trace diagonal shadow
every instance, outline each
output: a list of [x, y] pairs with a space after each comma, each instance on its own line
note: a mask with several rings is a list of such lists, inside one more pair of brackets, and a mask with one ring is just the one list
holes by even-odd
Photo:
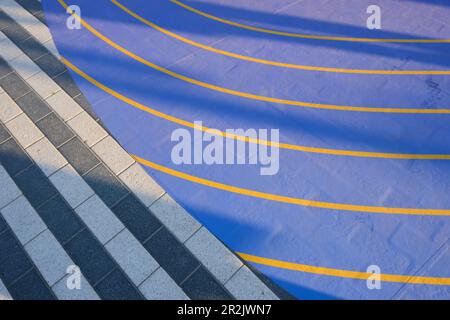
[[[157, 13], [153, 13], [151, 18], [144, 8], [137, 13], [153, 21], [160, 21], [163, 27], [173, 31], [189, 34], [208, 35], [214, 37], [233, 37], [257, 39], [263, 41], [283, 42], [298, 46], [302, 49], [313, 48], [321, 48], [347, 52], [356, 52], [375, 57], [385, 57], [397, 59], [404, 59], [441, 66], [450, 66], [450, 43], [432, 43], [428, 44], [412, 43], [358, 43], [320, 40], [302, 39], [270, 35], [240, 29], [232, 26], [227, 26], [187, 11], [173, 4], [173, 11], [161, 11]], [[276, 18], [277, 21], [288, 21], [287, 24], [302, 25], [313, 33], [322, 31], [328, 34], [333, 33], [344, 36], [351, 34], [367, 35], [367, 28], [351, 26], [338, 23], [312, 19], [295, 17], [287, 15], [276, 15], [234, 8], [223, 5], [209, 3], [205, 6], [225, 12], [224, 16], [233, 18], [250, 15], [254, 20], [262, 22]], [[131, 25], [135, 24], [149, 28], [117, 8], [110, 8], [111, 16], [116, 22]], [[415, 38], [413, 35], [384, 31], [381, 33], [387, 38]], [[88, 12], [86, 17], [103, 20], [98, 13], [93, 14]], [[173, 19], [173, 14], [179, 14], [181, 19]], [[187, 16], [188, 23], [183, 22]]]
[[[283, 13], [269, 13], [258, 10], [251, 10], [243, 8], [238, 8], [222, 3], [216, 3], [192, 0], [182, 0], [182, 2], [192, 7], [221, 18], [235, 22], [241, 21], [244, 24], [249, 21], [253, 22], [252, 26], [257, 26], [254, 24], [268, 24], [281, 27], [296, 28], [305, 31], [309, 31], [309, 35], [329, 35], [349, 37], [368, 37], [367, 33], [369, 30], [364, 27], [359, 27], [343, 23], [320, 20]], [[377, 33], [372, 37], [381, 38], [424, 39], [434, 39], [431, 37], [419, 37], [413, 34], [392, 31], [380, 30], [370, 30], [371, 33]], [[444, 2], [437, 0], [427, 1], [415, 0], [408, 0], [411, 1], [432, 3]], [[203, 19], [207, 19], [206, 17], [198, 16]], [[215, 14], [220, 11], [220, 16]]]
[[[72, 51], [66, 47], [67, 56], [76, 56], [81, 60], [86, 59], [93, 65], [110, 65], [121, 74], [133, 74], [133, 77], [116, 77], [108, 79], [110, 86], [120, 92], [120, 88], [127, 88], [127, 96], [160, 111], [177, 116], [175, 109], [167, 107], [172, 105], [184, 111], [189, 110], [188, 114], [198, 114], [207, 115], [216, 119], [228, 118], [230, 114], [243, 119], [252, 119], [261, 127], [280, 127], [291, 133], [284, 139], [301, 145], [301, 141], [295, 141], [294, 136], [316, 137], [322, 137], [330, 141], [340, 141], [343, 145], [350, 144], [356, 149], [360, 148], [381, 151], [385, 150], [387, 146], [395, 146], [396, 150], [400, 150], [407, 153], [417, 149], [417, 143], [410, 139], [399, 138], [394, 139], [379, 131], [374, 132], [369, 124], [393, 118], [390, 114], [377, 116], [375, 120], [373, 114], [360, 116], [365, 125], [361, 126], [352, 125], [340, 117], [341, 112], [332, 112], [324, 110], [312, 110], [305, 108], [288, 107], [283, 109], [280, 105], [263, 105], [255, 101], [256, 107], [251, 100], [243, 104], [242, 99], [222, 99], [222, 94], [212, 95], [203, 93], [205, 89], [196, 89], [183, 92], [172, 90], [167, 83], [168, 76], [163, 74], [151, 76], [159, 78], [151, 81], [162, 84], [158, 86], [142, 81], [147, 75], [147, 70], [125, 60], [118, 60], [114, 57], [96, 52], [94, 56], [91, 52]], [[430, 143], [427, 150], [439, 149], [438, 145], [434, 146]], [[390, 92], [386, 89], [385, 94], [398, 94], [398, 92]], [[320, 116], [326, 113], [327, 117]], [[84, 70], [88, 73], [93, 71]], [[176, 79], [172, 81], [182, 81]]]
[[[407, 60], [439, 66], [450, 67], [450, 43], [433, 43], [429, 44], [403, 43], [390, 44], [382, 43], [357, 43], [304, 39], [297, 39], [286, 37], [275, 36], [248, 31], [214, 22], [213, 24], [205, 18], [189, 12], [172, 4], [174, 6], [173, 10], [160, 10], [155, 13], [151, 10], [153, 17], [145, 13], [145, 7], [139, 10], [139, 14], [169, 30], [184, 34], [196, 34], [200, 36], [223, 37], [234, 37], [254, 39], [265, 42], [269, 41], [273, 43], [285, 43], [297, 46], [297, 50], [307, 50], [311, 48], [325, 49], [322, 54], [326, 57], [328, 50], [362, 54], [368, 57], [382, 57], [396, 59], [402, 61]], [[132, 31], [134, 26], [143, 28], [133, 30], [153, 30], [122, 11], [109, 1], [103, 3], [97, 2], [95, 3], [105, 10], [100, 10], [84, 5], [83, 12], [84, 17], [88, 22], [100, 25], [113, 21], [117, 24], [121, 24]], [[316, 29], [320, 29], [323, 24], [323, 29], [342, 29], [346, 31], [347, 27], [360, 33], [365, 32], [367, 29], [350, 26], [341, 26], [335, 23], [310, 19], [310, 24], [316, 25]], [[52, 14], [64, 14], [64, 10], [58, 7]], [[183, 18], [190, 17], [196, 23], [187, 23]], [[386, 33], [391, 36], [407, 36], [399, 33]], [[139, 34], [133, 34], [139, 41], [145, 38]], [[173, 19], [174, 14], [178, 15], [179, 19]], [[327, 66], [333, 67], [333, 63], [327, 63]], [[237, 9], [230, 8], [234, 13]], [[78, 3], [83, 7], [83, 1]], [[167, 1], [163, 0], [162, 6]], [[258, 13], [254, 14], [259, 17]]]

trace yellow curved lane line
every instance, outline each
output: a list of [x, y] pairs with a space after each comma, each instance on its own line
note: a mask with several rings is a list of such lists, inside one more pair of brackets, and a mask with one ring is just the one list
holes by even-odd
[[[266, 258], [248, 254], [237, 252], [238, 255], [242, 257], [246, 261], [272, 267], [320, 275], [330, 276], [344, 278], [366, 280], [373, 274], [370, 273], [323, 267], [301, 264]], [[391, 282], [413, 284], [438, 285], [444, 285], [446, 286], [450, 285], [450, 278], [405, 275], [387, 274], [380, 274], [380, 280], [386, 282]]]
[[[428, 160], [450, 160], [450, 154], [410, 154], [388, 153], [373, 152], [357, 151], [321, 148], [303, 146], [284, 143], [275, 143], [267, 140], [251, 138], [217, 130], [213, 130], [214, 133], [229, 139], [234, 139], [247, 142], [279, 148], [303, 152], [341, 156], [363, 157], [391, 159], [405, 159]], [[158, 117], [183, 126], [206, 132], [211, 129], [205, 126], [198, 126], [193, 123], [164, 113], [151, 108], [123, 95], [99, 82], [81, 70], [62, 56], [61, 61], [69, 68], [88, 81], [100, 89], [122, 101], [138, 109]]]
[[357, 212], [377, 213], [388, 214], [421, 215], [442, 216], [450, 216], [450, 210], [440, 209], [397, 208], [373, 206], [356, 205], [310, 200], [290, 197], [267, 193], [252, 190], [229, 185], [191, 175], [163, 166], [137, 156], [133, 154], [133, 158], [138, 162], [148, 167], [164, 173], [173, 176], [192, 182], [213, 188], [239, 194], [262, 199], [267, 200], [309, 207], [315, 207], [325, 209], [339, 210]]
[[225, 184], [184, 173], [158, 164], [135, 155], [131, 155], [138, 163], [163, 173], [191, 182], [216, 189], [238, 194], [261, 199], [290, 204], [301, 206], [344, 211], [385, 214], [400, 215], [415, 215], [438, 216], [450, 216], [450, 209], [431, 209], [409, 208], [403, 208], [357, 205], [311, 200], [291, 197], [257, 191]]
[[248, 56], [238, 54], [208, 46], [181, 36], [175, 33], [161, 27], [138, 14], [116, 0], [111, 0], [112, 3], [131, 16], [154, 29], [170, 37], [193, 46], [218, 54], [238, 59], [256, 63], [285, 68], [312, 71], [337, 73], [356, 74], [387, 75], [450, 75], [450, 70], [392, 70], [358, 69], [324, 67], [301, 65], [279, 62], [270, 60], [260, 59]]
[[221, 18], [207, 13], [194, 8], [177, 0], [170, 0], [171, 2], [188, 10], [192, 12], [210, 19], [226, 24], [236, 27], [258, 32], [260, 32], [275, 35], [290, 37], [307, 39], [324, 40], [338, 41], [355, 42], [374, 42], [397, 43], [450, 43], [450, 39], [399, 39], [377, 38], [342, 37], [328, 36], [322, 36], [305, 34], [286, 32], [263, 28], [256, 27], [239, 23]]
[[[383, 108], [361, 107], [339, 105], [312, 103], [274, 98], [247, 93], [229, 89], [214, 85], [194, 79], [188, 77], [177, 73], [159, 66], [133, 53], [102, 34], [74, 13], [71, 13], [81, 22], [84, 27], [97, 37], [112, 47], [133, 59], [151, 68], [168, 75], [191, 84], [219, 92], [232, 95], [259, 101], [303, 107], [321, 109], [344, 111], [371, 112], [380, 113], [394, 113], [417, 114], [450, 114], [450, 109], [429, 109], [407, 108]], [[63, 0], [57, 0], [65, 9], [67, 6]]]

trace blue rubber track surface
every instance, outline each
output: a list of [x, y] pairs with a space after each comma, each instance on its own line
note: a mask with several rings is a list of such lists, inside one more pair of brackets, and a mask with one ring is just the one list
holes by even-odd
[[[377, 1], [382, 9], [382, 30], [367, 30], [366, 25], [368, 1], [276, 0], [254, 1], [184, 0], [177, 2], [166, 0], [95, 0], [74, 0], [66, 4], [80, 6], [82, 20], [91, 27], [71, 30], [65, 26], [69, 16], [59, 0], [43, 1], [47, 19], [59, 51], [73, 70], [72, 75], [108, 129], [131, 154], [163, 167], [143, 165], [146, 170], [189, 212], [226, 244], [274, 281], [300, 299], [450, 299], [450, 42], [397, 42], [309, 39], [252, 30], [213, 19], [199, 12], [247, 26], [290, 33], [342, 38], [405, 39], [450, 39], [450, 3], [446, 1]], [[280, 148], [280, 169], [275, 176], [262, 176], [256, 165], [174, 165], [171, 159], [171, 132], [184, 126], [168, 119], [169, 115], [188, 122], [202, 121], [204, 126], [221, 130], [240, 128], [279, 129], [281, 143], [314, 149]], [[261, 197], [207, 185], [178, 176], [170, 170], [230, 186], [262, 193]], [[370, 265], [378, 265], [383, 276], [380, 290], [369, 290], [364, 275]], [[242, 56], [294, 65], [334, 68], [338, 71], [304, 70], [251, 61]], [[205, 49], [174, 37], [173, 34], [204, 46], [240, 55], [236, 57]], [[306, 199], [320, 202], [317, 207], [285, 199]], [[425, 71], [420, 74], [394, 74], [402, 70]], [[354, 110], [326, 108], [330, 105], [361, 108]], [[148, 21], [172, 33], [167, 34], [142, 21]], [[375, 74], [346, 71], [341, 70], [375, 70]], [[355, 151], [349, 155], [336, 154], [333, 150]], [[161, 117], [138, 105], [163, 113]], [[345, 205], [361, 206], [347, 211]], [[339, 204], [336, 209], [321, 203]], [[212, 89], [204, 84], [233, 91]], [[272, 199], [267, 194], [286, 197]], [[196, 13], [179, 4], [195, 8]]]

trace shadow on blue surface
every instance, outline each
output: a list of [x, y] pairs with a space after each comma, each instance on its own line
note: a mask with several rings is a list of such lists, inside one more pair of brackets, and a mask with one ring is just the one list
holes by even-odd
[[[198, 24], [184, 24], [181, 30], [176, 19], [165, 19], [166, 24], [164, 26], [171, 30], [207, 35], [236, 36], [250, 37], [258, 39], [299, 44], [303, 46], [315, 46], [328, 48], [334, 50], [361, 52], [373, 56], [382, 56], [396, 58], [402, 58], [407, 57], [411, 60], [444, 66], [450, 66], [450, 44], [446, 43], [429, 44], [417, 43], [398, 43], [394, 44], [372, 43], [359, 43], [305, 39], [277, 36], [240, 29], [232, 26], [222, 25], [218, 22], [214, 22], [218, 26], [214, 28], [205, 28], [203, 24], [209, 22], [207, 18], [197, 15]], [[365, 27], [358, 27], [335, 22], [307, 18], [284, 14], [274, 14], [228, 6], [224, 4], [218, 4], [201, 2], [201, 8], [208, 12], [220, 12], [220, 17], [234, 21], [244, 20], [259, 23], [269, 23], [283, 27], [293, 27], [298, 28], [308, 34], [314, 34], [350, 37], [368, 37], [418, 39], [433, 39], [429, 37], [419, 37], [409, 34], [380, 30], [369, 30]], [[197, 9], [197, 1], [186, 1]], [[141, 14], [146, 17], [146, 12], [142, 9]]]
[[[264, 104], [244, 98], [235, 99], [226, 94], [208, 94], [215, 92], [188, 84], [139, 64], [125, 57], [119, 58], [101, 53], [84, 52], [65, 48], [65, 52], [70, 56], [76, 56], [78, 61], [88, 61], [98, 69], [90, 73], [95, 79], [102, 75], [99, 71], [100, 66], [114, 66], [114, 70], [124, 74], [129, 73], [134, 77], [113, 77], [108, 80], [108, 85], [122, 94], [121, 88], [126, 88], [127, 92], [125, 96], [132, 97], [137, 101], [157, 110], [177, 116], [174, 110], [183, 109], [185, 114], [200, 114], [214, 118], [221, 119], [227, 118], [232, 114], [235, 119], [252, 119], [251, 127], [245, 123], [234, 123], [235, 127], [244, 128], [254, 128], [257, 121], [258, 127], [277, 128], [283, 128], [281, 134], [282, 140], [301, 145], [308, 141], [316, 141], [307, 146], [342, 148], [353, 150], [362, 150], [413, 153], [419, 151], [426, 153], [450, 153], [450, 146], [441, 139], [434, 139], [430, 137], [420, 136], [419, 122], [423, 125], [427, 124], [445, 128], [446, 118], [438, 115], [424, 117], [420, 115], [364, 114], [352, 113], [350, 118], [344, 117], [342, 111], [330, 111], [318, 110], [273, 104]], [[409, 139], [393, 136], [384, 124], [386, 120], [393, 119], [405, 126], [409, 123], [410, 129], [418, 135], [412, 134]], [[180, 91], [176, 90], [167, 85], [167, 81], [179, 82], [182, 86], [191, 87], [191, 90]], [[151, 74], [151, 83], [140, 80]], [[170, 104], [177, 107], [172, 110], [166, 109]], [[366, 126], [355, 126], [355, 123], [366, 123]], [[190, 70], [181, 70], [181, 74], [188, 74]], [[446, 135], [450, 135], [450, 126], [447, 130]], [[385, 95], [394, 95], [396, 92], [390, 92]], [[450, 165], [447, 161], [440, 165]], [[314, 135], [321, 139], [313, 140]], [[187, 120], [194, 121], [199, 119], [192, 118]], [[325, 111], [328, 117], [322, 117]], [[202, 77], [196, 74], [197, 79]], [[224, 130], [229, 128], [218, 128]]]
[[[238, 36], [261, 40], [295, 44], [300, 44], [304, 47], [319, 47], [346, 52], [357, 52], [374, 57], [385, 57], [397, 59], [405, 59], [437, 66], [450, 67], [450, 43], [370, 43], [301, 39], [289, 37], [277, 36], [245, 30], [215, 22], [201, 16], [194, 16], [196, 23], [184, 23], [180, 25], [179, 19], [173, 19], [174, 12], [167, 10], [160, 10], [157, 17], [148, 17], [147, 12], [156, 12], [152, 10], [145, 11], [144, 6], [138, 13], [152, 21], [164, 21], [158, 25], [174, 32], [182, 32], [201, 35], [228, 37]], [[282, 14], [270, 14], [252, 10], [238, 9], [222, 4], [202, 3], [201, 7], [211, 11], [220, 11], [224, 18], [239, 20], [243, 18], [257, 22], [272, 21], [283, 26], [301, 26], [311, 34], [322, 33], [327, 35], [368, 37], [368, 28], [352, 26], [327, 21], [311, 19]], [[373, 37], [417, 39], [417, 37], [407, 34], [377, 30]], [[136, 25], [140, 27], [149, 28], [137, 20], [124, 14], [114, 16], [115, 23], [123, 23], [129, 25]], [[86, 18], [101, 21], [105, 19], [98, 15], [86, 14]], [[117, 8], [111, 3], [107, 3], [103, 7]], [[157, 6], [158, 0], [148, 6]], [[185, 10], [174, 5], [173, 9]], [[187, 2], [195, 7], [195, 2]], [[205, 27], [205, 24], [211, 24], [212, 27]], [[125, 6], [131, 5], [124, 1]]]
[[296, 295], [299, 300], [337, 300], [338, 298], [320, 291], [312, 290], [314, 289], [304, 287], [297, 284], [275, 278], [274, 281], [283, 288], [284, 288], [289, 292], [296, 292]]
[[[282, 13], [271, 13], [255, 10], [250, 10], [242, 8], [238, 8], [227, 5], [223, 3], [201, 2], [193, 0], [183, 1], [182, 2], [194, 8], [201, 8], [203, 12], [214, 14], [214, 12], [220, 12], [220, 18], [226, 19], [235, 22], [244, 21], [241, 23], [256, 26], [252, 22], [257, 24], [259, 23], [282, 27], [286, 27], [298, 29], [297, 33], [305, 32], [312, 35], [342, 36], [345, 37], [368, 37], [369, 32], [373, 38], [393, 38], [416, 39], [434, 39], [431, 37], [418, 37], [412, 34], [381, 30], [369, 30], [364, 27], [358, 27], [346, 24], [335, 22], [315, 19]], [[419, 44], [410, 43], [406, 43], [402, 45], [413, 46], [419, 46]], [[444, 1], [434, 0], [436, 3]], [[199, 16], [199, 20], [206, 18]], [[296, 42], [304, 40], [295, 39]], [[434, 2], [432, 1], [422, 1], [425, 2]], [[293, 39], [285, 39], [288, 41]]]

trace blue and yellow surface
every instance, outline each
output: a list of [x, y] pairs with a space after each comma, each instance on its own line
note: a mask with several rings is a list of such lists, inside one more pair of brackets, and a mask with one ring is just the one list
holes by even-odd
[[[105, 125], [118, 140], [175, 199], [228, 246], [274, 281], [300, 299], [450, 299], [450, 2], [443, 0], [338, 0], [150, 0], [46, 0], [46, 17], [63, 60]], [[171, 160], [171, 133], [179, 127], [194, 131], [193, 121], [202, 121], [204, 126], [222, 131], [231, 128], [280, 129], [280, 167], [277, 175], [261, 176], [258, 166], [226, 165], [175, 165]], [[370, 30], [366, 27], [367, 7], [373, 3], [381, 7], [382, 30]], [[370, 290], [367, 285], [367, 267], [377, 265], [381, 272], [381, 288]], [[67, 28], [69, 4], [80, 7], [81, 29]]]

